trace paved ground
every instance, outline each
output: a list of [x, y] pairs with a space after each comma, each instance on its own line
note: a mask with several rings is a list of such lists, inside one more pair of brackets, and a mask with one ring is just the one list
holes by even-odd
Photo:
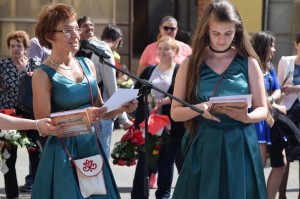
[[[122, 199], [130, 199], [130, 194], [135, 167], [124, 167], [116, 166], [111, 163], [111, 167], [114, 174], [117, 185], [119, 187], [119, 191]], [[287, 199], [295, 199], [298, 197], [299, 187], [299, 175], [298, 171], [299, 166], [298, 162], [296, 162], [291, 164], [290, 172], [287, 191]], [[26, 149], [22, 148], [18, 150], [17, 169], [18, 180], [20, 186], [24, 184], [24, 179], [28, 172], [28, 157]], [[124, 132], [121, 130], [116, 130], [113, 134], [112, 143], [119, 141]], [[0, 199], [5, 199], [4, 182], [3, 177], [1, 175], [0, 180]], [[30, 198], [30, 194], [20, 193], [20, 199], [26, 199]], [[178, 175], [175, 169], [172, 190], [173, 191]], [[154, 194], [156, 189], [150, 189], [150, 199], [154, 199], [155, 195]], [[265, 167], [265, 176], [269, 176], [270, 168], [268, 164], [266, 169]]]

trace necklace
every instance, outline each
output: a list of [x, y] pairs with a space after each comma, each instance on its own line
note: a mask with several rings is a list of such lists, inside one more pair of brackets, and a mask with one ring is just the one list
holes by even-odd
[[213, 48], [209, 45], [210, 50], [215, 53], [224, 53], [230, 50], [231, 48], [231, 44], [227, 49], [220, 51]]
[[65, 67], [64, 65], [64, 67], [59, 64], [58, 64], [52, 60], [51, 61], [50, 55], [48, 58], [51, 63], [56, 66], [64, 70], [72, 70], [76, 65], [77, 64], [73, 64], [72, 67]]

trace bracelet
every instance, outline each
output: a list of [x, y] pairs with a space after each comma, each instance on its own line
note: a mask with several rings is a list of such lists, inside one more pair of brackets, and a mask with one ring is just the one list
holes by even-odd
[[271, 104], [274, 104], [275, 102], [275, 101], [274, 97], [270, 96], [271, 100]]
[[38, 122], [41, 120], [37, 119], [35, 125], [36, 129], [41, 137], [42, 135], [40, 132], [40, 131], [38, 127]]

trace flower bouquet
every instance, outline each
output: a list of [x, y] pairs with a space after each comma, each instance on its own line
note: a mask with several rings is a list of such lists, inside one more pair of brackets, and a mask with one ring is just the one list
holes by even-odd
[[0, 164], [1, 170], [4, 174], [8, 172], [8, 169], [5, 163], [5, 162], [10, 156], [10, 155], [7, 149], [13, 146], [21, 146], [19, 147], [28, 146], [33, 146], [34, 144], [27, 138], [25, 134], [18, 132], [20, 131], [12, 130], [1, 130], [0, 133], [0, 143], [1, 141], [0, 149], [1, 153], [0, 158]]
[[[155, 168], [160, 154], [160, 151], [164, 144], [167, 144], [169, 139], [169, 133], [170, 121], [167, 115], [159, 115], [155, 113], [157, 112], [153, 110], [149, 118], [148, 123], [148, 157], [149, 163], [148, 161], [149, 166], [153, 169]], [[140, 125], [141, 131], [145, 132], [144, 128], [145, 126], [145, 121], [143, 121]]]
[[143, 133], [138, 129], [134, 129], [132, 126], [123, 136], [119, 142], [115, 143], [114, 148], [111, 154], [111, 156], [113, 159], [113, 164], [121, 166], [127, 165], [125, 166], [131, 166], [136, 165], [136, 161], [138, 156], [138, 154], [142, 149], [142, 145], [144, 144], [145, 140], [143, 136]]

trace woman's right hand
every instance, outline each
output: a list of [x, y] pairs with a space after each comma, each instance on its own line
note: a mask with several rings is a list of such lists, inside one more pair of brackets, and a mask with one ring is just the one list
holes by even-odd
[[201, 113], [201, 116], [207, 119], [215, 121], [220, 122], [220, 119], [210, 114], [209, 109], [210, 107], [210, 103], [208, 102], [205, 102], [198, 104], [195, 106], [204, 111], [202, 115]]

